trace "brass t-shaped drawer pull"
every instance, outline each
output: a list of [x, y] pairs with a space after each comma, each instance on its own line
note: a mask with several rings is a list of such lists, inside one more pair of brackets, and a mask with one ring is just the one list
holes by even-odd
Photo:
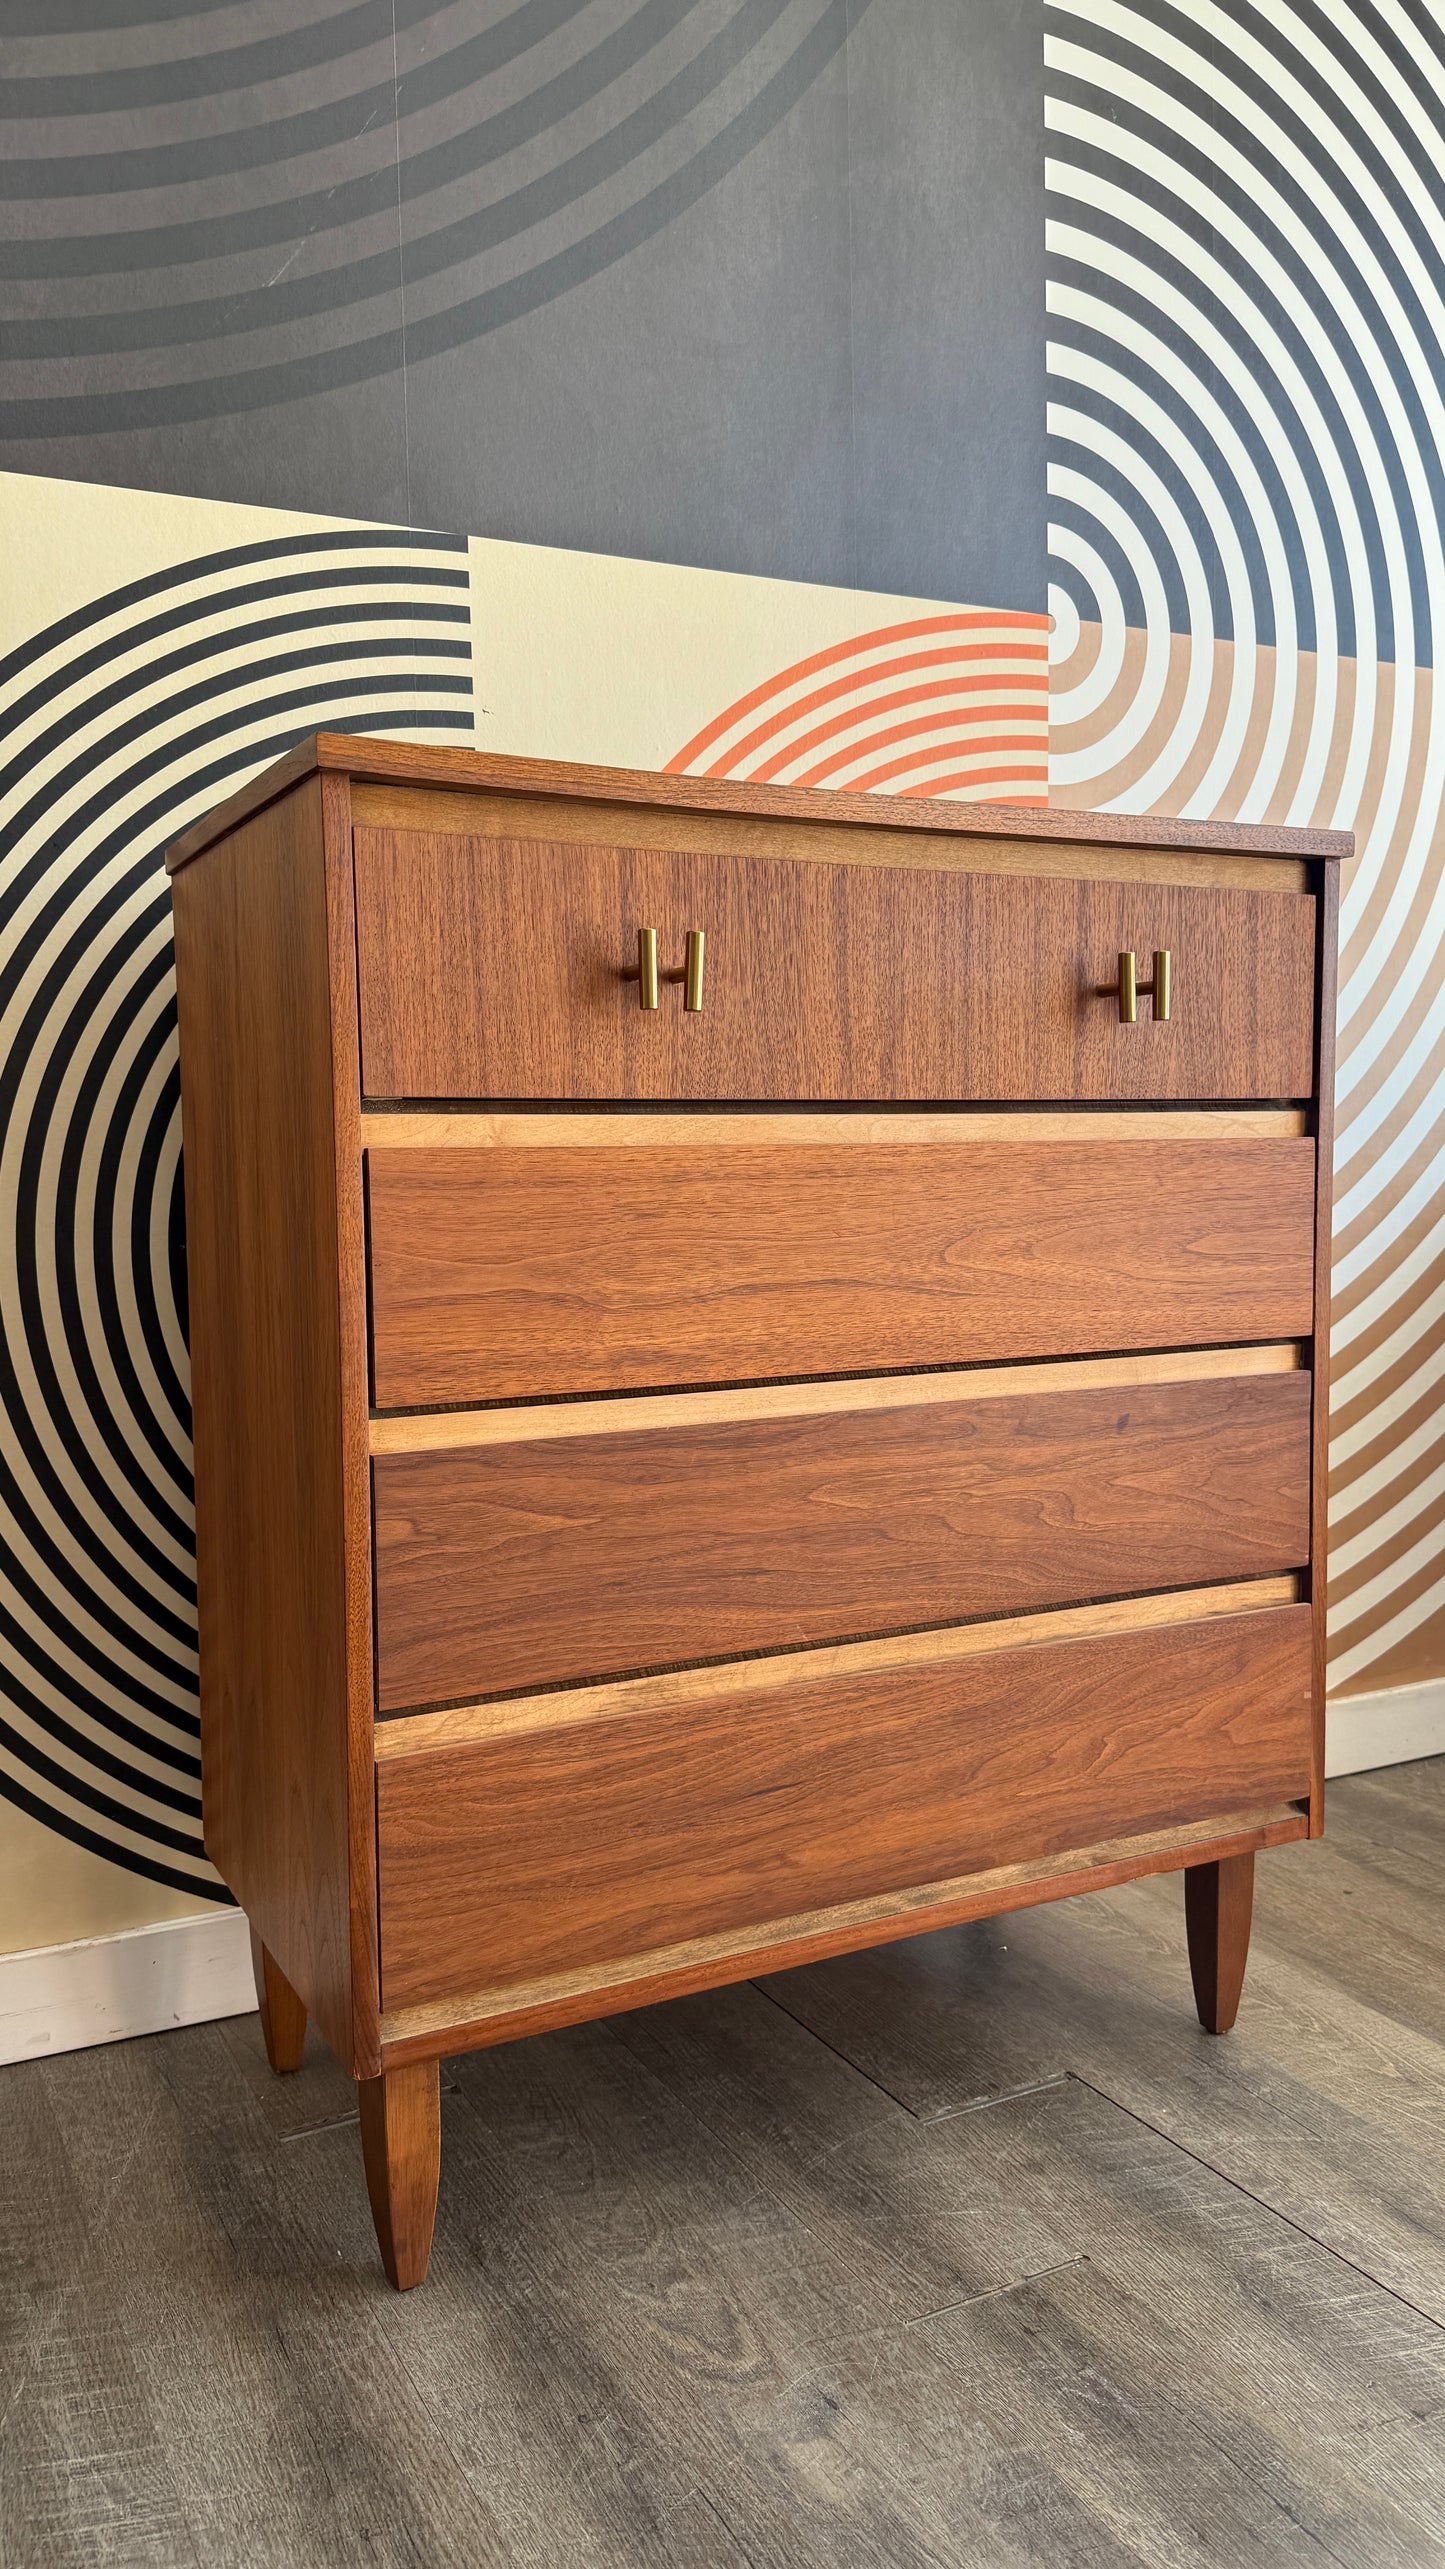
[[685, 959], [682, 976], [684, 987], [684, 1010], [688, 1013], [701, 1013], [703, 1006], [703, 994], [705, 947], [704, 931], [690, 928], [685, 937]]
[[1134, 1024], [1137, 1020], [1137, 1000], [1140, 995], [1151, 997], [1154, 1021], [1163, 1022], [1170, 1018], [1172, 990], [1172, 959], [1170, 950], [1153, 950], [1153, 978], [1143, 982], [1138, 982], [1135, 951], [1120, 952], [1118, 959], [1117, 990], [1120, 1023]]
[[657, 931], [649, 926], [638, 929], [638, 967], [624, 973], [624, 979], [637, 981], [639, 985], [639, 1003], [643, 1010], [656, 1010], [660, 1003], [660, 983], [683, 983], [684, 991], [683, 1006], [686, 1013], [701, 1013], [703, 1006], [705, 943], [704, 931], [689, 929], [685, 937], [685, 960], [681, 966], [659, 970]]

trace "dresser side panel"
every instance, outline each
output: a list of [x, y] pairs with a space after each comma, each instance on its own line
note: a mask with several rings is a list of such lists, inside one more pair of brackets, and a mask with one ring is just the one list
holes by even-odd
[[377, 1912], [372, 1491], [369, 1428], [370, 1375], [366, 1219], [364, 1195], [351, 785], [347, 775], [324, 772], [320, 780], [325, 861], [331, 1018], [333, 1131], [336, 1201], [347, 1676], [347, 1769], [353, 2065], [357, 2077], [374, 2077], [380, 2069], [378, 1916]]
[[243, 823], [174, 880], [195, 1447], [204, 1823], [207, 1851], [339, 2059], [353, 2066], [349, 1844], [346, 1590], [337, 1190], [332, 1097], [332, 1014], [320, 779], [311, 778]]
[[1334, 1149], [1340, 875], [1338, 863], [1323, 864], [1317, 906], [1316, 1010], [1316, 1088], [1312, 1119], [1316, 1143], [1315, 1310], [1312, 1356], [1313, 1404], [1310, 1595], [1314, 1630], [1313, 1732], [1309, 1833], [1317, 1837], [1324, 1828], [1327, 1655], [1327, 1615], [1329, 1436]]

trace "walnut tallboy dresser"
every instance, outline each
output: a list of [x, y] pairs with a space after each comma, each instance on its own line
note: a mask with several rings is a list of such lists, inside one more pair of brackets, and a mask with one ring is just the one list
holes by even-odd
[[1338, 836], [739, 786], [323, 736], [289, 756], [173, 847], [195, 1420], [205, 1844], [250, 1919], [270, 2059], [294, 2067], [308, 2014], [359, 2084], [365, 2165], [385, 2266], [399, 2287], [425, 2274], [438, 2184], [440, 2056], [1021, 1905], [1179, 1868], [1198, 2011], [1215, 2033], [1233, 2021], [1246, 1957], [1254, 1854], [1321, 1828], [1324, 1352]]

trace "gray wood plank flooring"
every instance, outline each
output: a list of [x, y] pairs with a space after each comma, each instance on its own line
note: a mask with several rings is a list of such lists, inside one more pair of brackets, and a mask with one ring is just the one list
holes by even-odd
[[413, 2569], [1127, 2569], [1445, 2569], [1445, 1760], [1334, 1786], [1328, 1839], [1261, 1859], [1253, 1958], [1238, 2029], [1225, 2043], [1200, 2034], [1190, 2004], [1177, 1877], [948, 1933], [450, 2063], [444, 2074], [442, 2203], [430, 2282], [405, 2299], [386, 2288], [373, 2248], [350, 2085], [316, 2044], [294, 2079], [271, 2077], [253, 2017], [0, 2071], [0, 2569], [323, 2569], [359, 2562]]

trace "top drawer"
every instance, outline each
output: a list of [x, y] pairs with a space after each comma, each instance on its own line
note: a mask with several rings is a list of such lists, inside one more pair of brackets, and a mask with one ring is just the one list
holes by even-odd
[[[1305, 891], [948, 870], [937, 867], [358, 827], [354, 836], [364, 1092], [373, 1099], [882, 1101], [1303, 1098], [1312, 1092], [1315, 900]], [[703, 1010], [685, 1014], [682, 989], [664, 982], [656, 1012], [641, 1009], [635, 971], [640, 927], [656, 929], [662, 970], [681, 965], [687, 930], [705, 932]], [[1159, 1025], [1142, 998], [1135, 1025], [1121, 1024], [1114, 988], [1120, 951], [1134, 949], [1144, 979], [1156, 947], [1173, 955], [1173, 1016]]]

